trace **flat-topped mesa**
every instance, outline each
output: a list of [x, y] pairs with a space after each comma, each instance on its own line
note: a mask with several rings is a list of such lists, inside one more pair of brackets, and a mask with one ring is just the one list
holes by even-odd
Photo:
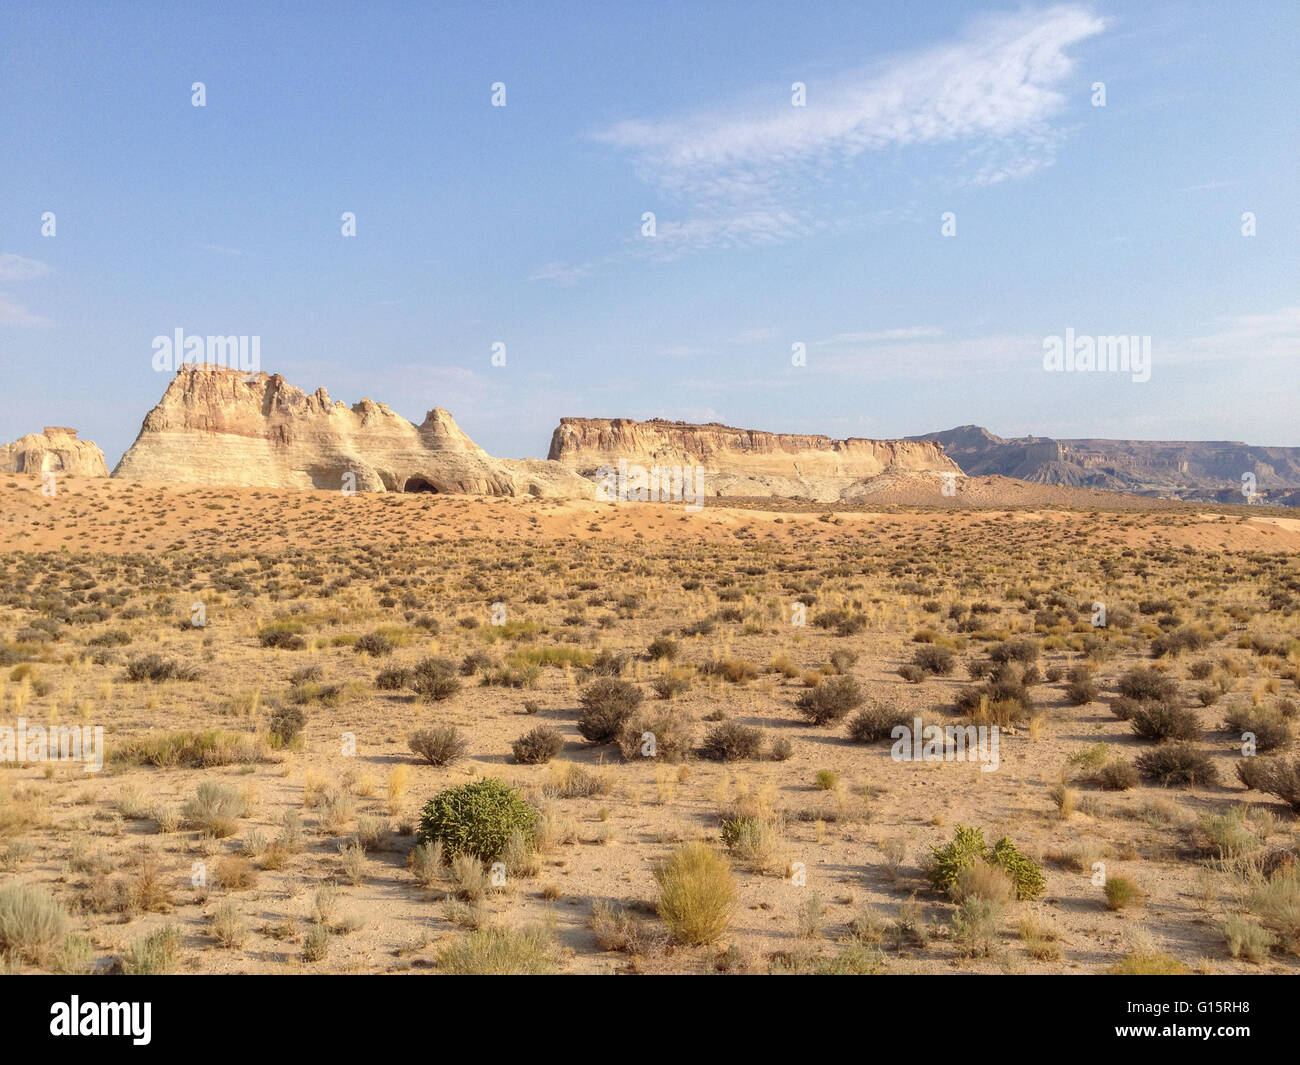
[[116, 467], [112, 476], [144, 481], [298, 489], [354, 489], [358, 491], [417, 491], [466, 494], [591, 498], [594, 490], [590, 483], [556, 463], [495, 459], [474, 444], [444, 409], [433, 408], [418, 428], [383, 404], [367, 398], [349, 407], [320, 388], [309, 394], [290, 384], [279, 374], [252, 373], [198, 364], [179, 369], [160, 401], [145, 418], [139, 436]]
[[11, 443], [0, 445], [0, 473], [22, 473], [41, 474], [49, 472], [92, 477], [108, 477], [108, 472], [103, 451], [92, 442], [79, 440], [77, 430], [65, 427], [45, 426], [40, 434], [28, 434]]
[[698, 466], [704, 468], [707, 494], [717, 496], [798, 497], [829, 501], [853, 498], [868, 479], [899, 474], [961, 474], [961, 470], [936, 443], [858, 438], [835, 439], [822, 435], [786, 434], [735, 428], [716, 423], [698, 424], [661, 420], [562, 418], [552, 437], [548, 457], [592, 478], [601, 467], [617, 467], [619, 460], [647, 467]]

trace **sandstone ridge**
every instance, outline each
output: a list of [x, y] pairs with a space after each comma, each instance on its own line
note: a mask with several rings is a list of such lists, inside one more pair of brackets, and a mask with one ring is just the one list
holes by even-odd
[[822, 435], [786, 434], [735, 428], [716, 423], [698, 424], [661, 420], [562, 418], [553, 435], [548, 457], [590, 478], [602, 467], [617, 467], [619, 459], [644, 466], [703, 466], [707, 494], [712, 496], [804, 498], [827, 502], [851, 500], [869, 493], [876, 478], [907, 474], [942, 475], [962, 472], [937, 443], [853, 438], [836, 440]]
[[28, 434], [9, 444], [0, 445], [0, 472], [41, 474], [49, 472], [96, 477], [108, 477], [104, 453], [92, 442], [79, 440], [77, 430], [64, 427], [46, 426], [41, 433]]
[[213, 366], [195, 365], [182, 368], [144, 420], [139, 434], [112, 474], [116, 477], [144, 481], [256, 487], [336, 490], [350, 486], [365, 492], [431, 492], [486, 495], [591, 498], [594, 486], [559, 464], [533, 460], [507, 460], [490, 457], [461, 430], [447, 411], [434, 407], [418, 427], [382, 404], [366, 398], [351, 406], [332, 400], [323, 387], [309, 394], [289, 384], [280, 374], [248, 373]]

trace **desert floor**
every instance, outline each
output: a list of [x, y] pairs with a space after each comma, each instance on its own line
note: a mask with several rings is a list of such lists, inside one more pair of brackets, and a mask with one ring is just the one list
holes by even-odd
[[[1282, 737], [1267, 757], [1295, 757], [1300, 649], [1300, 520], [1263, 508], [882, 507], [871, 509], [623, 504], [172, 487], [70, 478], [49, 498], [35, 477], [0, 475], [0, 725], [102, 725], [110, 754], [101, 773], [65, 762], [0, 763], [0, 888], [20, 883], [53, 897], [67, 917], [57, 943], [3, 955], [9, 971], [432, 972], [473, 969], [475, 929], [536, 930], [527, 970], [567, 972], [1105, 972], [1124, 961], [1225, 973], [1300, 973], [1300, 894], [1294, 863], [1300, 828], [1286, 802], [1240, 783], [1241, 721], [1262, 722]], [[854, 742], [845, 717], [819, 727], [799, 712], [797, 700], [841, 674], [853, 677], [869, 705], [956, 723], [955, 701], [997, 649], [1028, 641], [1037, 660], [1015, 699], [973, 712], [1005, 721], [996, 772], [965, 762], [895, 762], [888, 741]], [[514, 784], [545, 818], [538, 848], [487, 889], [464, 868], [418, 877], [410, 861], [422, 805], [438, 792], [482, 776]], [[699, 745], [721, 723], [760, 729], [765, 754], [733, 761], [631, 757], [579, 735], [580, 692], [604, 674], [641, 690], [640, 712], [666, 714]], [[1177, 683], [1171, 702], [1200, 722], [1189, 748], [1208, 761], [1217, 783], [1100, 787], [1098, 768], [1169, 746], [1141, 738], [1111, 710], [1121, 677], [1151, 667]], [[926, 861], [961, 826], [980, 827], [989, 845], [1005, 835], [1043, 869], [1044, 893], [995, 906], [976, 929], [926, 878]], [[675, 942], [657, 912], [656, 864], [695, 839], [726, 854], [737, 895], [728, 926], [705, 946]], [[437, 702], [375, 685], [379, 672], [438, 656], [459, 665], [472, 654], [458, 691]], [[150, 764], [166, 736], [215, 729], [225, 765]], [[449, 766], [426, 765], [407, 746], [410, 733], [442, 724], [460, 729], [467, 751]], [[548, 765], [516, 765], [511, 743], [540, 724], [559, 730], [565, 747]], [[951, 651], [955, 668], [910, 682], [898, 673], [924, 647]], [[721, 824], [742, 817], [765, 826], [762, 848], [727, 852]], [[206, 781], [238, 796], [229, 818], [208, 817], [193, 801]], [[128, 680], [128, 667], [152, 654], [194, 679]], [[267, 732], [284, 707], [301, 707], [306, 725], [286, 744]], [[1070, 669], [1090, 668], [1097, 692], [1078, 706], [1066, 696]], [[1112, 910], [1095, 866], [1137, 889]], [[667, 674], [686, 689], [665, 700], [654, 687]], [[650, 658], [650, 644], [665, 635], [675, 657]], [[1094, 603], [1106, 605], [1107, 626], [1093, 625]], [[357, 639], [378, 633], [378, 655]]]

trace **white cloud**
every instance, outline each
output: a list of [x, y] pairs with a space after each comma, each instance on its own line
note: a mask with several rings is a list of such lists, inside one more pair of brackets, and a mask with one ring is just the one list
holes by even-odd
[[31, 313], [24, 307], [8, 298], [4, 293], [0, 292], [0, 325], [6, 325], [28, 327], [48, 326], [53, 324], [52, 320]]
[[23, 281], [30, 280], [48, 275], [52, 270], [47, 264], [12, 253], [0, 253], [0, 282]]
[[1040, 11], [985, 17], [954, 41], [891, 57], [827, 84], [809, 83], [807, 107], [791, 107], [789, 97], [765, 96], [683, 117], [624, 121], [593, 134], [596, 140], [630, 155], [638, 174], [668, 199], [685, 205], [691, 216], [677, 220], [660, 215], [658, 239], [643, 242], [660, 255], [688, 249], [744, 246], [788, 240], [830, 223], [834, 208], [806, 203], [809, 181], [826, 181], [867, 153], [919, 145], [963, 145], [952, 183], [982, 185], [1022, 178], [1051, 163], [1059, 135], [1048, 123], [1065, 104], [1060, 89], [1074, 66], [1065, 50], [1105, 29], [1106, 21], [1085, 8], [1069, 4]]

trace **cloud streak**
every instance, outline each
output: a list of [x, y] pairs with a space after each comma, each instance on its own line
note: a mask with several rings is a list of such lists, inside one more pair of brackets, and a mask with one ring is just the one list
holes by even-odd
[[1067, 49], [1103, 31], [1107, 22], [1082, 6], [1069, 5], [982, 18], [954, 41], [891, 57], [827, 83], [809, 83], [806, 107], [793, 107], [788, 97], [752, 99], [682, 117], [625, 120], [593, 133], [594, 140], [628, 156], [641, 179], [686, 213], [681, 219], [659, 218], [659, 237], [640, 242], [655, 254], [784, 242], [833, 223], [835, 203], [808, 204], [808, 188], [857, 178], [859, 162], [874, 153], [923, 146], [958, 146], [953, 185], [986, 185], [1023, 178], [1052, 163], [1060, 134], [1050, 123], [1066, 104], [1061, 88], [1074, 67]]

